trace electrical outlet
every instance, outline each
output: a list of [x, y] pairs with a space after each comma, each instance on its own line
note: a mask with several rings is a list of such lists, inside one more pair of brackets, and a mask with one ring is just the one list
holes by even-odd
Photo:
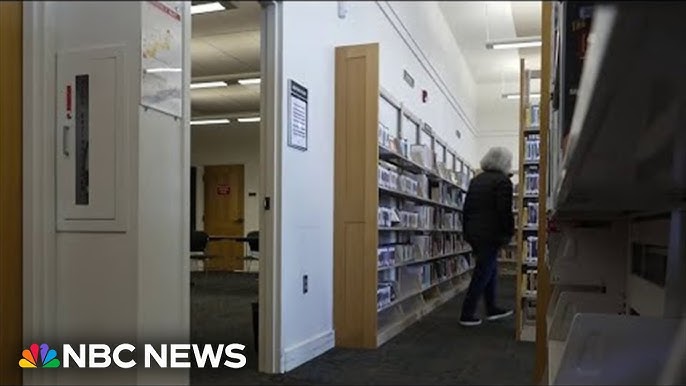
[[303, 294], [306, 294], [308, 291], [308, 275], [303, 275], [302, 280], [303, 288], [302, 286]]

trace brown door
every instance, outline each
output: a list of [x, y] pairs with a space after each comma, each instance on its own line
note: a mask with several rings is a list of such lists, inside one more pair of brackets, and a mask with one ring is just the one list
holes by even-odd
[[[221, 166], [205, 166], [204, 171], [204, 229], [211, 236], [244, 236], [244, 165], [223, 165]], [[221, 257], [211, 259], [208, 265], [208, 270], [215, 270], [230, 271], [243, 270], [243, 257], [245, 249], [244, 243], [228, 240], [209, 241], [207, 252], [212, 255], [217, 255]]]
[[0, 1], [0, 8], [0, 384], [22, 384], [22, 375], [18, 363], [19, 357], [22, 350], [22, 181], [22, 16], [22, 2], [10, 2]]

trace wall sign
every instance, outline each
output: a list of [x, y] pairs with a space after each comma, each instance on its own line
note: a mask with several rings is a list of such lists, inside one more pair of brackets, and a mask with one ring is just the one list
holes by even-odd
[[180, 1], [147, 1], [142, 3], [141, 60], [142, 65], [141, 84], [141, 104], [145, 106], [176, 117], [181, 117], [182, 113], [183, 77], [182, 68], [183, 61], [182, 50], [183, 31], [182, 26], [182, 15], [183, 7]]
[[217, 195], [229, 195], [230, 193], [230, 186], [225, 184], [219, 184], [216, 189], [217, 191]]
[[292, 80], [289, 80], [288, 85], [289, 94], [288, 95], [288, 146], [299, 150], [306, 151], [308, 147], [308, 89]]

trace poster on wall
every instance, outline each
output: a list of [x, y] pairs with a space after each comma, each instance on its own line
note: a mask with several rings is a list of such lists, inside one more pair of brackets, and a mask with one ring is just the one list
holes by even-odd
[[182, 27], [183, 1], [143, 1], [142, 6], [141, 61], [142, 65], [141, 92], [141, 104], [145, 106], [176, 117], [182, 117], [183, 75], [182, 71], [183, 59], [183, 31]]
[[308, 89], [292, 80], [289, 80], [288, 85], [289, 94], [288, 95], [288, 146], [305, 152], [308, 148]]

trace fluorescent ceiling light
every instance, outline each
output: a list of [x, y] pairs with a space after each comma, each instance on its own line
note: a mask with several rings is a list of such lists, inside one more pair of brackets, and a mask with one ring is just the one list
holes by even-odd
[[[510, 94], [504, 94], [503, 93], [502, 98], [507, 99], [518, 99], [520, 98], [520, 94], [516, 93], [512, 93]], [[540, 93], [532, 93], [528, 95], [531, 99], [540, 98]]]
[[216, 88], [217, 87], [226, 87], [228, 86], [226, 82], [222, 81], [212, 81], [210, 82], [206, 82], [192, 83], [190, 86], [191, 89]]
[[238, 80], [238, 83], [242, 85], [248, 85], [259, 84], [261, 83], [261, 79], [259, 78], [251, 78], [247, 79], [242, 79]]
[[150, 68], [145, 70], [145, 73], [173, 73], [180, 72], [183, 70], [179, 68]]
[[206, 3], [194, 5], [191, 6], [191, 13], [192, 15], [204, 13], [222, 11], [226, 9], [223, 5], [218, 2], [213, 2], [211, 3]]
[[191, 121], [191, 125], [202, 125], [221, 124], [225, 124], [230, 123], [230, 119], [207, 119], [205, 120], [201, 120]]
[[247, 118], [238, 118], [238, 121], [242, 123], [255, 122], [260, 122], [260, 117], [249, 117]]
[[526, 37], [520, 38], [506, 39], [495, 41], [491, 41], [486, 43], [486, 49], [512, 49], [534, 47], [540, 47], [542, 43], [540, 36], [534, 36], [532, 37]]

